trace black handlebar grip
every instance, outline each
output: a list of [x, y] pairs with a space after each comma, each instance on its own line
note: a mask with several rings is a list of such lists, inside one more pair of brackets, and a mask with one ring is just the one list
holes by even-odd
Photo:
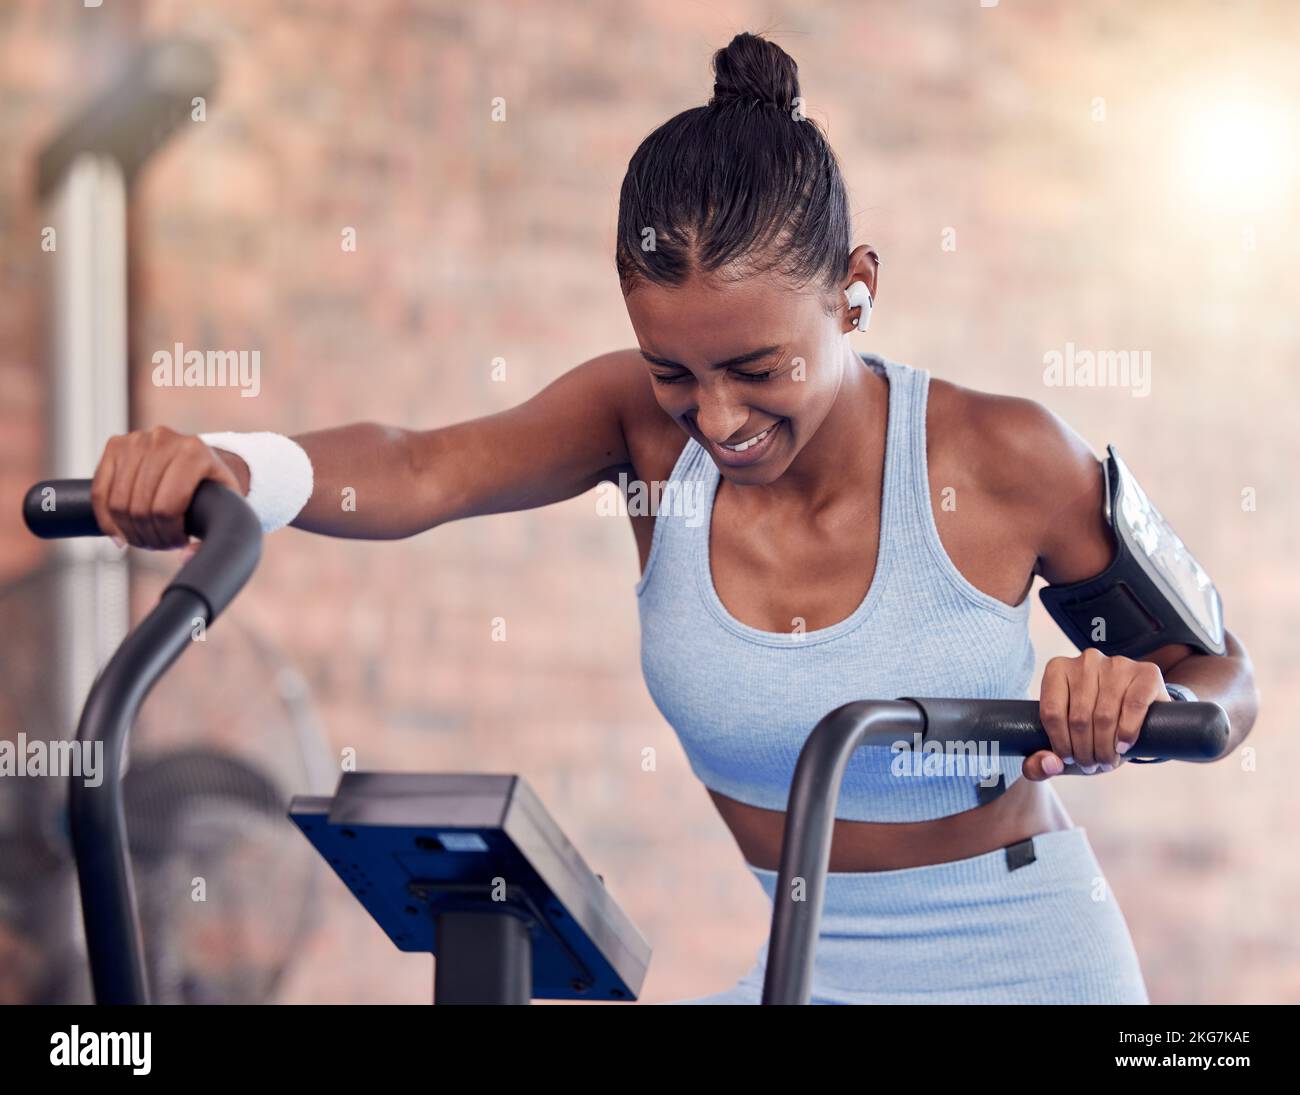
[[64, 479], [38, 482], [28, 490], [23, 501], [23, 519], [29, 530], [42, 539], [53, 539], [101, 535], [91, 503], [91, 479]]
[[[904, 697], [921, 709], [926, 721], [925, 741], [997, 741], [1001, 750], [1013, 755], [1025, 755], [1052, 747], [1039, 719], [1039, 702], [1034, 700], [983, 700]], [[1226, 751], [1231, 727], [1226, 711], [1212, 702], [1154, 702], [1149, 708], [1136, 744], [1130, 752], [1131, 756], [1203, 762], [1219, 759]]]
[[1201, 701], [1190, 702], [1175, 701], [1154, 703], [1149, 708], [1138, 739], [1131, 751], [1134, 755], [1193, 761], [1211, 761], [1221, 758], [1227, 750], [1231, 727], [1227, 712], [1217, 703]]
[[[203, 541], [195, 555], [183, 566], [166, 588], [186, 588], [201, 597], [209, 608], [209, 622], [219, 614], [245, 584], [259, 563], [262, 534], [260, 523], [243, 497], [212, 480], [203, 480], [196, 490], [185, 515], [184, 530]], [[46, 480], [32, 486], [24, 497], [23, 514], [26, 525], [37, 536], [48, 539], [101, 535], [89, 497], [93, 480], [88, 479]]]

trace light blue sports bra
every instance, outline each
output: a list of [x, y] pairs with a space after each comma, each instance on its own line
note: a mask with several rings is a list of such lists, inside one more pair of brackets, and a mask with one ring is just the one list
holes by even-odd
[[[866, 354], [864, 363], [888, 379], [889, 401], [880, 537], [875, 576], [863, 600], [849, 618], [800, 636], [751, 628], [730, 615], [713, 587], [708, 548], [713, 502], [721, 472], [705, 449], [689, 437], [659, 501], [649, 557], [636, 589], [641, 626], [641, 664], [650, 695], [679, 738], [694, 772], [708, 788], [752, 806], [785, 811], [794, 766], [808, 734], [825, 714], [850, 701], [904, 696], [1026, 699], [1036, 660], [1028, 632], [1029, 596], [1013, 607], [972, 586], [949, 559], [934, 524], [926, 465], [925, 427], [929, 372]], [[993, 784], [1000, 770], [1007, 786], [1020, 777], [1022, 757], [1001, 757], [963, 768], [878, 746], [860, 749], [848, 763], [835, 817], [874, 822], [923, 821], [965, 811], [985, 801], [979, 786]]]

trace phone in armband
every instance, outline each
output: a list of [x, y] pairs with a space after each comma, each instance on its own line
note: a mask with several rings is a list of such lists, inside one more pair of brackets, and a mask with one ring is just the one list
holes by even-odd
[[1117, 551], [1113, 562], [1097, 576], [1080, 582], [1042, 587], [1039, 596], [1050, 615], [1079, 649], [1094, 648], [1109, 656], [1139, 657], [1168, 644], [1186, 644], [1206, 654], [1222, 655], [1226, 652], [1221, 598], [1211, 579], [1151, 501], [1111, 444], [1104, 465], [1105, 485], [1104, 517], [1114, 534]]

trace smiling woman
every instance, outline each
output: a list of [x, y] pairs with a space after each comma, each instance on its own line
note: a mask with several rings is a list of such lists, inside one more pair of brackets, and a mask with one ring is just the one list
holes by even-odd
[[[809, 731], [825, 713], [853, 700], [917, 695], [1021, 698], [1036, 666], [1027, 628], [1032, 580], [1075, 581], [1104, 571], [1112, 556], [1098, 461], [1078, 436], [1036, 403], [931, 382], [928, 371], [851, 350], [857, 282], [876, 298], [880, 258], [869, 245], [851, 246], [845, 182], [821, 130], [803, 115], [795, 63], [778, 46], [745, 33], [715, 55], [715, 91], [708, 105], [680, 113], [646, 137], [631, 159], [621, 190], [616, 265], [640, 350], [623, 367], [650, 371], [645, 393], [620, 415], [635, 477], [689, 486], [702, 496], [703, 522], [634, 518], [644, 571], [637, 585], [645, 682], [768, 897], [774, 899], [792, 772]], [[1064, 771], [1105, 772], [1119, 766], [1149, 704], [1169, 701], [1161, 670], [1187, 661], [1188, 649], [1167, 647], [1141, 662], [1097, 653], [1050, 662], [1040, 693], [1054, 751], [999, 760], [989, 778], [898, 770], [884, 750], [858, 750], [848, 763], [836, 812], [822, 937], [816, 948], [814, 1003], [1147, 1002], [1146, 989], [1124, 918], [1115, 902], [1092, 899], [1101, 871], [1083, 830], [1074, 826], [1046, 778]], [[757, 1003], [765, 973], [766, 946], [734, 989], [690, 1003]], [[1249, 729], [1249, 701], [1233, 713]]]

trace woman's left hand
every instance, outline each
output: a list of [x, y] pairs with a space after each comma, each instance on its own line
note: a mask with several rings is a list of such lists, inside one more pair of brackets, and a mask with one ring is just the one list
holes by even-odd
[[1111, 771], [1123, 762], [1123, 755], [1136, 742], [1151, 702], [1171, 702], [1159, 667], [1153, 663], [1133, 660], [1122, 656], [1108, 657], [1091, 647], [1075, 658], [1054, 657], [1046, 665], [1040, 690], [1040, 720], [1052, 744], [1052, 751], [1041, 751], [1026, 757], [1022, 770], [1025, 779], [1043, 780], [1062, 773], [1066, 763], [1074, 763], [1084, 775]]

